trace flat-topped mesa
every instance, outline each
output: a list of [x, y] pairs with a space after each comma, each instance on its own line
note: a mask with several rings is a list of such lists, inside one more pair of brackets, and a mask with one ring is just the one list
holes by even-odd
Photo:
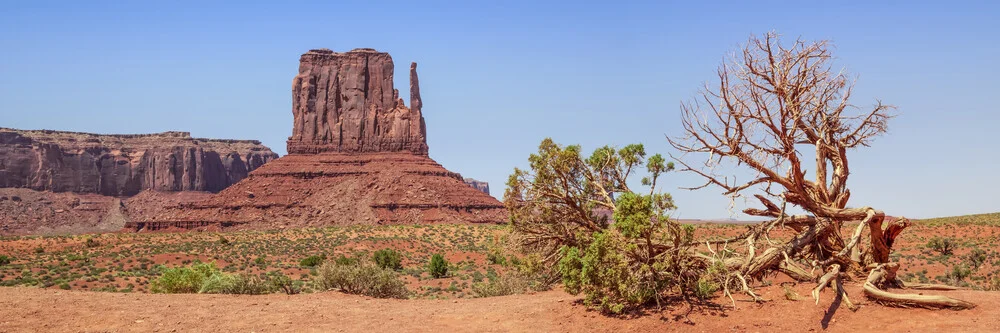
[[44, 130], [24, 130], [0, 128], [0, 187], [27, 188], [40, 191], [92, 193], [113, 196], [131, 196], [147, 189], [167, 191], [202, 191], [217, 192], [243, 179], [254, 170], [279, 156], [256, 140], [228, 140], [192, 138], [189, 132], [168, 132], [149, 134], [99, 134]]
[[393, 85], [394, 65], [390, 54], [367, 48], [361, 48], [342, 53], [324, 49], [310, 50], [300, 57], [299, 74], [293, 79], [293, 131], [287, 142], [288, 154], [312, 154], [324, 152], [358, 153], [377, 152], [411, 152], [418, 155], [427, 155], [426, 130], [421, 111], [422, 103], [420, 97], [415, 63], [410, 65], [411, 107], [406, 106]]

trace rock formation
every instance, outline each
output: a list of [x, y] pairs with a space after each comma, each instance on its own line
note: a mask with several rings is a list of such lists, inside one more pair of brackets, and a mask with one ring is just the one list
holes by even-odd
[[393, 85], [394, 64], [389, 54], [378, 52], [372, 49], [356, 49], [342, 54], [324, 49], [317, 49], [303, 54], [300, 59], [299, 73], [293, 80], [292, 110], [294, 118], [292, 134], [287, 143], [289, 154], [302, 153], [336, 152], [349, 153], [407, 151], [420, 155], [427, 155], [426, 131], [421, 111], [421, 103], [415, 62], [410, 66], [411, 108], [406, 107]]
[[470, 178], [464, 178], [463, 181], [470, 186], [474, 188], [487, 194], [490, 194], [489, 184], [490, 183]]
[[298, 74], [293, 81], [293, 129], [288, 141], [288, 154], [253, 171], [247, 178], [204, 201], [178, 204], [147, 219], [130, 222], [125, 228], [136, 230], [157, 230], [174, 227], [193, 228], [209, 227], [270, 228], [356, 224], [437, 223], [496, 223], [505, 221], [503, 206], [498, 200], [466, 184], [460, 175], [447, 170], [429, 157], [415, 63], [410, 66], [410, 107], [405, 106], [393, 84], [393, 63], [390, 55], [369, 49], [356, 49], [343, 54], [324, 49], [310, 51], [302, 55]]
[[220, 140], [192, 138], [188, 132], [169, 132], [154, 134], [124, 135], [109, 135], [41, 130], [21, 130], [0, 128], [0, 187], [27, 188], [40, 191], [90, 193], [112, 196], [132, 196], [146, 189], [166, 191], [204, 191], [217, 192], [245, 178], [249, 172], [278, 156], [258, 141]]

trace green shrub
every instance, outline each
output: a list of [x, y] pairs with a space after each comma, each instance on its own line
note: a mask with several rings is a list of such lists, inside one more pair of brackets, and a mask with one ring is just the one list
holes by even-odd
[[955, 246], [957, 245], [954, 239], [950, 238], [935, 236], [927, 243], [926, 247], [938, 252], [942, 255], [951, 255], [953, 252]]
[[297, 294], [301, 292], [301, 285], [297, 284], [293, 281], [286, 275], [275, 272], [272, 274], [268, 274], [269, 282], [273, 291], [281, 291], [289, 295]]
[[506, 258], [502, 252], [498, 248], [490, 251], [487, 255], [487, 261], [492, 264], [504, 266], [507, 262], [506, 263]]
[[[708, 277], [701, 277], [706, 274], [704, 268], [697, 265], [686, 250], [694, 236], [694, 228], [688, 225], [683, 226], [657, 213], [657, 197], [625, 192], [617, 199], [613, 226], [600, 232], [594, 232], [585, 247], [564, 246], [560, 253], [561, 259], [557, 265], [566, 291], [575, 294], [584, 293], [584, 303], [608, 313], [619, 314], [627, 310], [648, 304], [660, 298], [662, 293], [672, 290], [693, 290], [707, 297], [719, 287], [710, 288], [714, 282]], [[662, 248], [671, 248], [676, 250], [658, 255], [657, 243]]]
[[199, 293], [235, 294], [254, 295], [267, 294], [273, 291], [274, 285], [268, 280], [256, 275], [242, 274], [236, 275], [235, 274], [217, 274], [205, 280]]
[[979, 248], [974, 248], [966, 257], [966, 259], [971, 265], [975, 269], [977, 269], [988, 260], [988, 255], [986, 251]]
[[63, 290], [70, 290], [71, 288], [71, 287], [68, 283], [64, 282], [60, 284], [59, 283], [59, 288]]
[[[164, 268], [160, 277], [152, 281], [150, 290], [154, 293], [197, 293], [201, 291], [206, 280], [207, 280], [223, 273], [212, 263], [200, 263], [200, 262], [188, 267]], [[215, 283], [220, 281], [212, 281]], [[216, 279], [222, 279], [221, 277]]]
[[969, 277], [972, 273], [971, 269], [964, 265], [960, 264], [958, 265], [954, 265], [951, 271], [946, 273], [946, 277], [950, 280], [951, 284], [958, 285], [965, 279]]
[[85, 246], [88, 248], [92, 248], [100, 246], [100, 242], [93, 238], [87, 238], [85, 242]]
[[34, 249], [34, 253], [39, 254], [41, 254], [45, 252], [45, 251], [44, 247], [40, 246], [39, 246]]
[[221, 271], [212, 263], [203, 263], [197, 262], [188, 267], [163, 268], [161, 276], [151, 282], [151, 291], [155, 293], [204, 293], [227, 294], [243, 294], [252, 295], [267, 294], [281, 289], [281, 285], [284, 281], [273, 281], [279, 277], [273, 276], [262, 277], [257, 275], [241, 274], [228, 274]]
[[0, 266], [4, 266], [10, 264], [13, 260], [13, 258], [6, 255], [0, 255]]
[[716, 282], [709, 278], [702, 278], [697, 281], [694, 291], [696, 297], [703, 301], [711, 297], [715, 293], [720, 289]]
[[300, 262], [300, 266], [305, 267], [314, 267], [318, 266], [322, 264], [327, 257], [324, 255], [313, 255], [302, 259]]
[[337, 265], [355, 265], [359, 263], [361, 261], [356, 257], [349, 257], [342, 254], [335, 258], [334, 261]]
[[401, 255], [398, 251], [391, 249], [383, 249], [376, 251], [373, 255], [373, 260], [379, 267], [387, 269], [398, 270], [402, 269], [401, 259]]
[[447, 276], [449, 263], [447, 262], [441, 254], [433, 254], [430, 261], [428, 265], [428, 271], [432, 277], [437, 278], [441, 278]]
[[259, 256], [261, 257], [257, 257], [254, 261], [254, 264], [258, 266], [264, 267], [267, 265], [266, 256]]
[[399, 278], [396, 272], [388, 269], [382, 268], [371, 262], [366, 261], [362, 262], [356, 262], [342, 265], [335, 262], [331, 263], [325, 263], [318, 268], [314, 286], [319, 290], [327, 290], [338, 289], [345, 293], [362, 295], [379, 298], [407, 298], [409, 294], [404, 282]]
[[532, 282], [528, 277], [518, 273], [512, 273], [483, 282], [472, 284], [472, 292], [478, 297], [488, 297], [501, 296], [525, 293], [531, 288]]

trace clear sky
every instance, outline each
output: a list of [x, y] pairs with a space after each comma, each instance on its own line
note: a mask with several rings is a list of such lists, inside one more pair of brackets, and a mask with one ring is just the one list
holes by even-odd
[[[606, 144], [645, 143], [648, 152], [671, 152], [663, 136], [679, 134], [679, 103], [692, 97], [704, 82], [711, 80], [723, 57], [751, 35], [776, 30], [790, 39], [831, 39], [840, 63], [859, 77], [854, 104], [869, 105], [877, 98], [899, 106], [900, 116], [891, 122], [890, 134], [877, 140], [871, 149], [853, 152], [850, 206], [871, 205], [896, 216], [927, 217], [1000, 211], [1000, 148], [996, 146], [1000, 111], [997, 106], [1000, 51], [1000, 5], [995, 1], [826, 1], [738, 1], [713, 3], [693, 1], [496, 1], [407, 1], [232, 2], [192, 1], [6, 1], [0, 6], [0, 127], [115, 133], [187, 131], [198, 137], [258, 139], [282, 155], [291, 129], [291, 84], [301, 52], [322, 47], [340, 51], [366, 46], [391, 53], [397, 66], [396, 87], [408, 92], [407, 64], [418, 62], [431, 157], [452, 171], [490, 182], [494, 196], [501, 197], [506, 178], [515, 166], [522, 166], [544, 137], [590, 149]], [[668, 179], [682, 218], [729, 218], [728, 202], [715, 188], [692, 192], [675, 188], [701, 184], [694, 175], [672, 174]]]

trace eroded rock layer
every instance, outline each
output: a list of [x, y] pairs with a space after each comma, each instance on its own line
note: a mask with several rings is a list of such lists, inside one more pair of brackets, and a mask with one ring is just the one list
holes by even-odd
[[357, 49], [342, 53], [322, 49], [309, 51], [301, 56], [298, 76], [293, 79], [292, 113], [294, 118], [292, 134], [287, 141], [287, 149], [289, 154], [302, 153], [337, 152], [350, 153], [406, 151], [427, 156], [426, 131], [421, 111], [421, 103], [415, 62], [410, 66], [411, 107], [406, 107], [393, 85], [394, 65], [390, 54], [368, 49]]
[[299, 72], [293, 82], [293, 132], [288, 141], [288, 154], [253, 171], [247, 178], [204, 201], [176, 204], [146, 219], [133, 219], [125, 228], [135, 230], [158, 230], [170, 228], [270, 228], [362, 224], [438, 223], [500, 223], [505, 221], [505, 212], [500, 202], [482, 191], [467, 185], [461, 175], [447, 170], [429, 157], [415, 64], [410, 66], [411, 106], [405, 106], [393, 84], [393, 64], [390, 55], [369, 49], [357, 49], [343, 54], [324, 49], [310, 51], [301, 56]]
[[471, 178], [464, 178], [464, 182], [470, 186], [474, 188], [487, 194], [490, 194], [489, 182], [481, 181]]
[[249, 177], [205, 201], [177, 205], [152, 219], [129, 224], [134, 229], [165, 228], [171, 221], [179, 226], [208, 221], [229, 226], [245, 225], [268, 228], [362, 224], [442, 223], [495, 223], [504, 221], [503, 206], [494, 198], [466, 185], [460, 175], [449, 171], [428, 157], [409, 153], [388, 153], [352, 154], [331, 153], [313, 154], [290, 154], [270, 163], [251, 173]]
[[188, 132], [167, 132], [155, 134], [121, 135], [108, 135], [42, 130], [21, 130], [0, 128], [0, 187], [15, 188], [27, 188], [41, 191], [91, 193], [112, 196], [131, 196], [147, 189], [166, 191], [202, 191], [217, 192], [245, 178], [249, 172], [276, 158], [276, 154], [256, 140], [224, 140], [192, 138]]

